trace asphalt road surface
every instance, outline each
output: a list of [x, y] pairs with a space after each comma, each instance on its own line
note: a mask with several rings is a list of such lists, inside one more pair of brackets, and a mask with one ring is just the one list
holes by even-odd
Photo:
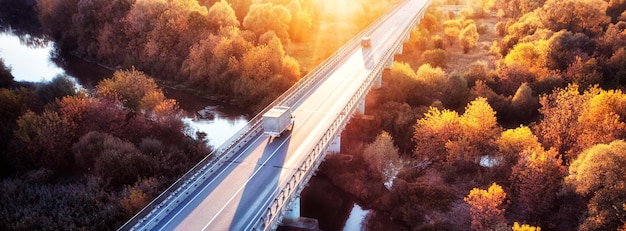
[[256, 220], [271, 202], [270, 196], [295, 173], [303, 160], [357, 90], [377, 63], [387, 61], [381, 60], [385, 51], [389, 50], [400, 35], [411, 19], [427, 3], [423, 0], [409, 0], [405, 6], [366, 36], [371, 37], [372, 45], [367, 48], [357, 47], [349, 51], [344, 59], [336, 63], [325, 80], [319, 82], [310, 93], [301, 98], [292, 109], [296, 120], [293, 129], [287, 131], [279, 138], [272, 138], [263, 134], [256, 137], [231, 160], [225, 164], [209, 178], [190, 196], [156, 225], [156, 230], [250, 230], [252, 222]]

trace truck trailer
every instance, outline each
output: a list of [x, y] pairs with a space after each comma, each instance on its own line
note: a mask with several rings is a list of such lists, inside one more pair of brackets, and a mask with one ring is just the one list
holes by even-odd
[[262, 118], [264, 133], [269, 135], [273, 137], [280, 137], [283, 132], [289, 127], [291, 126], [291, 129], [293, 129], [294, 119], [291, 113], [291, 109], [289, 107], [281, 106], [275, 106], [265, 113]]

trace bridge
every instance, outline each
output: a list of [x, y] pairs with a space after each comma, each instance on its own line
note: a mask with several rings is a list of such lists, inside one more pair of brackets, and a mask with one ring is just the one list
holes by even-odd
[[[245, 126], [211, 154], [197, 164], [119, 229], [122, 230], [274, 230], [282, 221], [299, 218], [299, 195], [315, 172], [327, 153], [339, 152], [340, 134], [354, 113], [364, 113], [366, 96], [370, 89], [380, 87], [382, 83], [382, 71], [391, 66], [395, 54], [401, 53], [403, 43], [408, 41], [411, 31], [423, 16], [431, 0], [405, 0], [349, 41], [262, 111]], [[271, 108], [278, 105], [291, 107], [296, 120], [294, 128], [288, 131], [279, 138], [271, 138], [263, 133], [261, 116]], [[362, 48], [359, 41], [363, 37], [370, 37], [372, 42], [370, 47]]]

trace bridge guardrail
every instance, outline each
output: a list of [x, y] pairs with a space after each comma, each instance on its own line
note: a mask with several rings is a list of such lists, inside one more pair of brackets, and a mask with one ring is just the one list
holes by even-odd
[[[403, 44], [404, 40], [398, 39], [386, 52], [382, 61], [378, 63], [358, 89], [356, 94], [351, 98], [334, 120], [330, 128], [328, 128], [322, 137], [314, 147], [312, 151], [308, 153], [304, 160], [299, 167], [297, 172], [291, 176], [289, 180], [281, 187], [276, 189], [273, 195], [275, 195], [270, 204], [265, 210], [264, 214], [260, 216], [252, 226], [253, 230], [261, 230], [276, 229], [277, 224], [282, 220], [283, 212], [290, 203], [299, 195], [313, 175], [314, 171], [309, 171], [310, 168], [317, 169], [326, 154], [326, 150], [330, 141], [343, 129], [356, 109], [355, 105], [364, 97], [372, 86], [377, 75], [383, 69], [386, 64], [385, 60], [392, 59], [395, 53], [395, 48]], [[355, 42], [366, 33], [370, 31], [401, 7], [402, 3], [384, 17], [378, 20], [364, 31], [358, 34], [351, 41]], [[418, 20], [423, 16], [427, 7], [424, 7], [411, 21], [411, 25], [415, 25]], [[399, 36], [402, 37], [410, 33], [413, 27], [409, 27]], [[431, 0], [428, 0], [426, 6], [431, 5]]]
[[168, 213], [168, 207], [173, 207], [184, 200], [189, 193], [189, 189], [195, 189], [194, 185], [199, 185], [193, 181], [205, 179], [207, 175], [211, 174], [242, 147], [246, 145], [248, 141], [262, 132], [261, 125], [261, 121], [262, 115], [274, 106], [281, 105], [292, 106], [298, 97], [310, 90], [312, 86], [320, 81], [324, 73], [338, 61], [342, 57], [346, 56], [346, 51], [351, 49], [357, 44], [356, 42], [364, 32], [361, 32], [350, 40], [309, 72], [302, 78], [254, 117], [242, 128], [221, 145], [195, 165], [188, 171], [117, 230], [132, 230], [137, 224], [143, 224], [149, 227], [149, 222], [159, 222], [158, 214], [164, 212], [159, 210], [165, 208], [165, 213]]
[[[262, 115], [274, 106], [281, 105], [292, 106], [303, 94], [307, 92], [324, 77], [323, 73], [326, 73], [340, 58], [345, 57], [347, 51], [357, 46], [357, 42], [364, 34], [369, 32], [377, 25], [383, 22], [382, 18], [371, 25], [365, 30], [355, 36], [321, 63], [313, 69], [304, 77], [290, 88], [254, 117], [241, 129], [237, 132], [229, 139], [204, 158], [145, 207], [122, 226], [118, 230], [129, 230], [138, 224], [143, 224], [149, 228], [152, 225], [143, 223], [159, 222], [158, 213], [164, 216], [172, 209], [185, 199], [191, 190], [194, 190], [198, 185], [197, 181], [205, 179], [229, 159], [250, 140], [262, 132], [260, 124]], [[311, 154], [308, 155], [309, 160], [305, 161], [301, 167], [309, 168], [318, 166], [322, 159], [317, 157], [314, 162], [310, 160]], [[314, 150], [318, 152], [325, 152], [325, 146], [322, 150], [318, 145]], [[301, 172], [300, 177], [292, 176], [297, 182], [301, 182]], [[303, 186], [298, 186], [298, 192], [302, 190]], [[396, 6], [392, 12], [395, 12], [400, 6]], [[288, 183], [288, 189], [291, 190], [291, 183]], [[304, 182], [311, 178], [310, 174]], [[274, 222], [271, 226], [275, 226], [278, 222]], [[291, 193], [288, 199], [292, 197], [294, 193]], [[324, 142], [327, 146], [328, 139]], [[389, 17], [389, 13], [383, 18]], [[166, 209], [164, 215], [162, 209]]]

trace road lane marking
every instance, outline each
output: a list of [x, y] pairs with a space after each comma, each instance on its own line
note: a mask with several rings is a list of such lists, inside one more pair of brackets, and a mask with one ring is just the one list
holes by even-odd
[[[317, 88], [323, 83], [329, 82], [327, 81], [330, 80], [343, 80], [348, 78], [342, 77], [336, 77], [334, 78], [328, 78], [323, 81], [318, 82], [315, 87]], [[229, 168], [232, 164], [233, 163], [229, 163], [224, 169], [224, 171], [221, 171], [211, 182], [207, 184], [207, 186], [213, 183], [213, 181], [226, 172], [225, 170]], [[270, 156], [263, 164], [261, 167], [263, 167], [274, 155], [283, 145], [285, 142], [283, 141], [275, 151]], [[298, 104], [302, 103], [302, 101], [308, 99], [306, 98], [301, 98], [297, 101], [297, 105]], [[334, 103], [331, 107], [332, 109], [336, 109], [339, 105]], [[258, 171], [256, 171], [253, 174], [246, 183], [247, 184], [250, 180]], [[338, 68], [340, 69], [334, 69], [334, 71], [329, 73], [334, 73], [343, 68]], [[322, 113], [330, 115], [335, 113], [328, 112], [324, 112]], [[340, 98], [345, 98], [345, 92], [341, 95], [342, 97]], [[307, 95], [312, 95], [316, 92], [311, 92]], [[242, 156], [241, 155], [240, 153], [236, 159], [237, 159]], [[385, 37], [391, 36], [387, 33]], [[258, 137], [256, 141], [255, 139], [255, 144], [258, 140]], [[186, 208], [186, 204], [182, 209]], [[319, 107], [322, 104], [318, 104]], [[291, 133], [290, 135], [287, 137], [291, 137]], [[248, 151], [245, 151], [241, 153], [244, 153]], [[195, 200], [195, 196], [194, 198], [191, 200]], [[358, 88], [360, 86], [357, 86], [357, 90]], [[205, 188], [202, 189], [205, 190]], [[329, 117], [324, 117], [327, 118]], [[294, 158], [289, 158], [292, 159]], [[291, 162], [293, 161], [288, 161]], [[231, 200], [233, 199], [232, 197]]]
[[[274, 151], [262, 164], [261, 167], [254, 171], [252, 175], [248, 179], [238, 190], [224, 205], [219, 211], [205, 226], [202, 230], [205, 230], [217, 217], [230, 203], [241, 190], [246, 187], [248, 183], [261, 169], [276, 153], [285, 144], [287, 140], [289, 140], [296, 131], [301, 129], [303, 127], [299, 126], [294, 128], [291, 132]], [[305, 121], [313, 115], [311, 113], [307, 113], [304, 118]], [[319, 130], [319, 126], [314, 126], [314, 130]], [[317, 105], [318, 109], [322, 105], [321, 103]], [[304, 139], [310, 143], [309, 139]], [[293, 153], [297, 156], [298, 152]], [[285, 153], [286, 157], [289, 153]], [[278, 181], [280, 182], [280, 175]], [[277, 187], [274, 192], [278, 190]], [[323, 117], [327, 119], [327, 116]], [[270, 197], [267, 201], [271, 199]], [[258, 211], [257, 214], [258, 216]]]
[[291, 136], [293, 134], [289, 134], [285, 139], [283, 139], [281, 143], [270, 155], [259, 167], [259, 168], [255, 169], [251, 176], [248, 179], [230, 198], [222, 207], [216, 214], [201, 230], [205, 230], [218, 216], [232, 201], [247, 185], [254, 177], [265, 165], [280, 149], [286, 142]]
[[[185, 210], [187, 206], [199, 196], [202, 191], [206, 190], [207, 187], [213, 184], [213, 183], [216, 179], [220, 178], [221, 175], [225, 173], [228, 168], [235, 163], [237, 162], [233, 161], [229, 161], [229, 163], [210, 181], [197, 193], [181, 208], [179, 209], [177, 213], [172, 216], [159, 230], [163, 230], [170, 223], [184, 210]], [[252, 145], [248, 145], [244, 151], [240, 152], [235, 159], [239, 159], [251, 146]], [[256, 143], [263, 135], [260, 136], [251, 143]], [[178, 207], [181, 205], [177, 206]]]

